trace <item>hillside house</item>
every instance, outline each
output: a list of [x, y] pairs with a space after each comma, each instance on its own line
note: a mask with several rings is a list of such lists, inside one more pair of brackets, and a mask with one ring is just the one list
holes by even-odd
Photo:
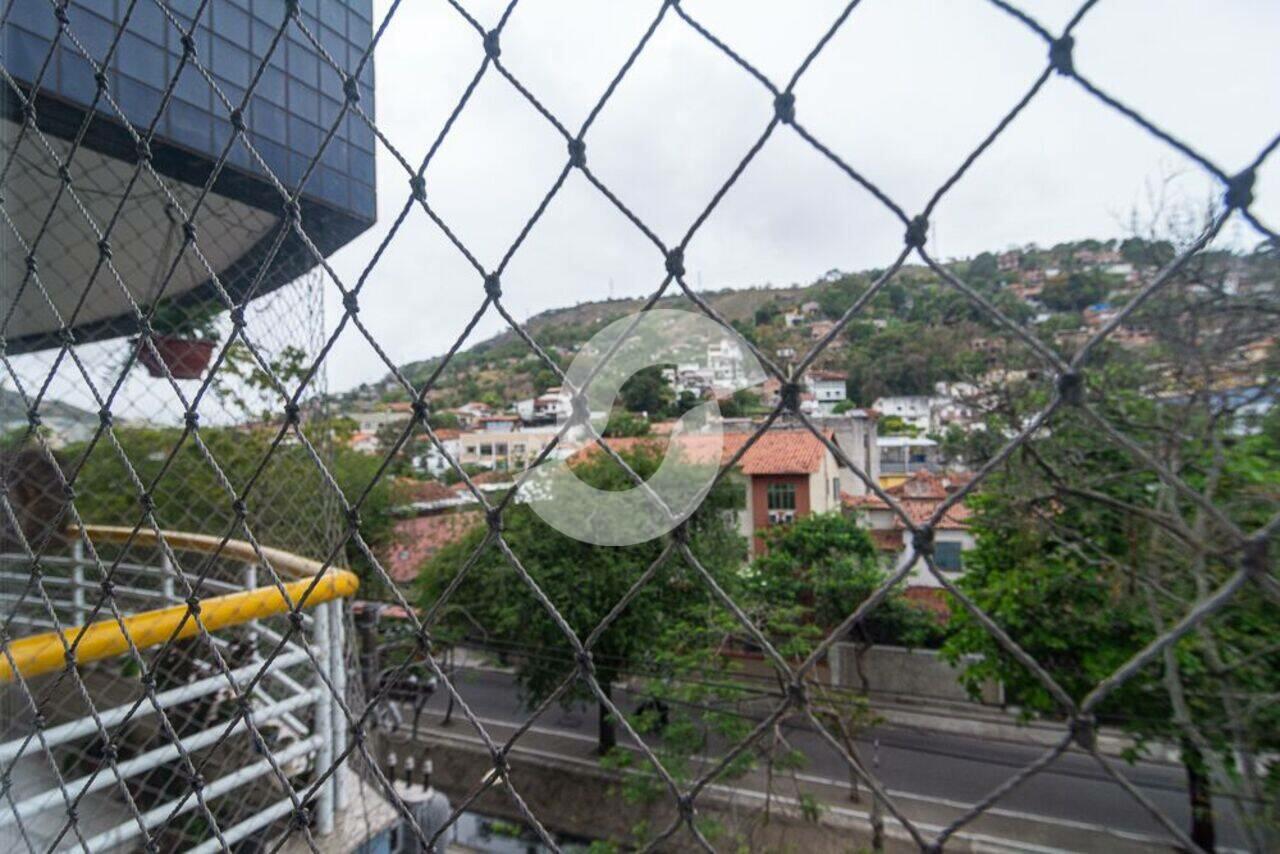
[[509, 426], [505, 429], [491, 429], [463, 432], [459, 437], [460, 450], [458, 458], [460, 464], [476, 466], [488, 469], [519, 470], [524, 468], [535, 459], [545, 446], [555, 437], [557, 432], [555, 427], [522, 430], [517, 428], [510, 422], [506, 422]]
[[835, 329], [836, 325], [835, 321], [825, 320], [814, 321], [810, 326], [810, 338], [815, 341], [823, 338], [829, 334]]
[[[841, 498], [846, 513], [854, 514], [865, 527], [869, 528], [878, 549], [889, 557], [897, 570], [912, 557], [911, 532], [900, 515], [887, 503], [876, 494], [846, 495]], [[904, 481], [886, 490], [916, 526], [930, 519], [941, 503], [968, 481], [968, 475], [942, 474], [920, 469]], [[934, 562], [940, 571], [949, 575], [962, 573], [963, 569], [963, 553], [974, 548], [975, 540], [968, 523], [971, 513], [962, 501], [949, 508], [935, 527], [934, 542]], [[920, 560], [907, 577], [907, 588], [909, 592], [914, 588], [939, 589], [941, 584]]]
[[460, 440], [461, 430], [442, 427], [433, 431], [443, 448], [439, 447], [423, 434], [420, 441], [416, 443], [411, 461], [414, 468], [433, 477], [440, 477], [451, 468], [445, 453], [455, 460], [459, 459], [461, 448]]
[[808, 429], [782, 429], [767, 431], [748, 449], [739, 462], [739, 468], [747, 480], [745, 510], [740, 519], [740, 531], [750, 539], [751, 555], [760, 554], [764, 548], [761, 532], [772, 526], [789, 523], [809, 513], [829, 512], [840, 507], [841, 483], [840, 468], [830, 450]]
[[473, 401], [446, 411], [456, 417], [461, 428], [468, 429], [475, 425], [481, 418], [493, 413], [493, 408], [481, 402]]
[[810, 370], [805, 376], [805, 387], [812, 394], [817, 406], [818, 411], [825, 414], [830, 414], [838, 404], [847, 400], [847, 375], [841, 372], [825, 370]]
[[940, 465], [940, 450], [937, 442], [928, 438], [903, 436], [880, 436], [877, 440], [879, 460], [880, 483], [884, 486], [896, 486], [918, 472], [937, 471]]

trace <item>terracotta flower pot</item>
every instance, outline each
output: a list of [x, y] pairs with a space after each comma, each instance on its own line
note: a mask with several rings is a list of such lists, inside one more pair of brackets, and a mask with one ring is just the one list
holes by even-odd
[[153, 340], [155, 347], [153, 352], [151, 347], [139, 342], [138, 358], [152, 377], [164, 377], [166, 367], [175, 379], [199, 379], [209, 365], [216, 342], [209, 340], [192, 339], [170, 336], [155, 336]]

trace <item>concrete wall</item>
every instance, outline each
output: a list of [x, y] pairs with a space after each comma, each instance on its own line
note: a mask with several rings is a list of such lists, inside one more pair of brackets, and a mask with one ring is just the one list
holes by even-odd
[[[898, 695], [908, 698], [940, 700], [950, 702], [975, 702], [959, 681], [959, 670], [941, 659], [936, 651], [914, 650], [892, 646], [873, 646], [863, 650], [859, 662], [859, 646], [852, 643], [842, 642], [834, 645], [829, 655], [832, 681], [837, 684], [882, 694]], [[1003, 705], [1002, 686], [993, 681], [983, 686], [980, 703], [986, 705]]]

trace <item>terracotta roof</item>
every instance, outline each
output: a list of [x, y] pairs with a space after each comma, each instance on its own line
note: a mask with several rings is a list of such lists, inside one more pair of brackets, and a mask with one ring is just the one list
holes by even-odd
[[841, 372], [829, 370], [809, 370], [806, 375], [811, 379], [817, 381], [843, 381], [847, 380], [847, 374]]
[[740, 462], [743, 472], [748, 475], [803, 474], [815, 472], [820, 468], [823, 457], [827, 450], [821, 441], [808, 430], [768, 430], [745, 453]]
[[[950, 474], [943, 476], [922, 470], [916, 472], [908, 479], [884, 491], [896, 500], [913, 524], [919, 525], [925, 523], [944, 499], [970, 479], [968, 474]], [[967, 522], [971, 515], [970, 509], [961, 502], [949, 508], [937, 526], [941, 529], [963, 530], [968, 528]], [[842, 503], [845, 507], [889, 511], [891, 507], [876, 494], [856, 495], [842, 493]], [[895, 512], [893, 519], [893, 530], [900, 530], [906, 526]]]
[[483, 523], [483, 515], [476, 510], [456, 513], [416, 517], [397, 521], [393, 528], [393, 542], [384, 549], [383, 562], [391, 578], [398, 583], [413, 581], [424, 562], [446, 545], [462, 537], [472, 528]]

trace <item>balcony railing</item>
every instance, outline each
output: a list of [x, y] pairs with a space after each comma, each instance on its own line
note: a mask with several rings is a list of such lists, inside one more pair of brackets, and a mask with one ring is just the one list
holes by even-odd
[[[136, 846], [144, 833], [165, 850], [216, 850], [253, 837], [269, 839], [304, 806], [313, 816], [312, 833], [330, 834], [344, 793], [343, 765], [304, 803], [301, 796], [344, 750], [346, 728], [334, 697], [346, 696], [345, 637], [342, 601], [358, 588], [354, 575], [289, 553], [203, 535], [88, 526], [89, 549], [76, 531], [67, 554], [44, 557], [36, 574], [27, 556], [0, 555], [0, 595], [8, 625], [0, 668], [0, 771], [8, 789], [0, 813], [0, 839], [38, 850], [69, 848], [94, 851]], [[109, 570], [117, 612], [106, 606], [101, 579]], [[186, 602], [194, 589], [200, 599], [198, 623]], [[197, 773], [203, 781], [195, 793], [189, 782]], [[75, 658], [75, 676], [69, 678], [68, 658]], [[303, 631], [290, 630], [298, 618]]]

